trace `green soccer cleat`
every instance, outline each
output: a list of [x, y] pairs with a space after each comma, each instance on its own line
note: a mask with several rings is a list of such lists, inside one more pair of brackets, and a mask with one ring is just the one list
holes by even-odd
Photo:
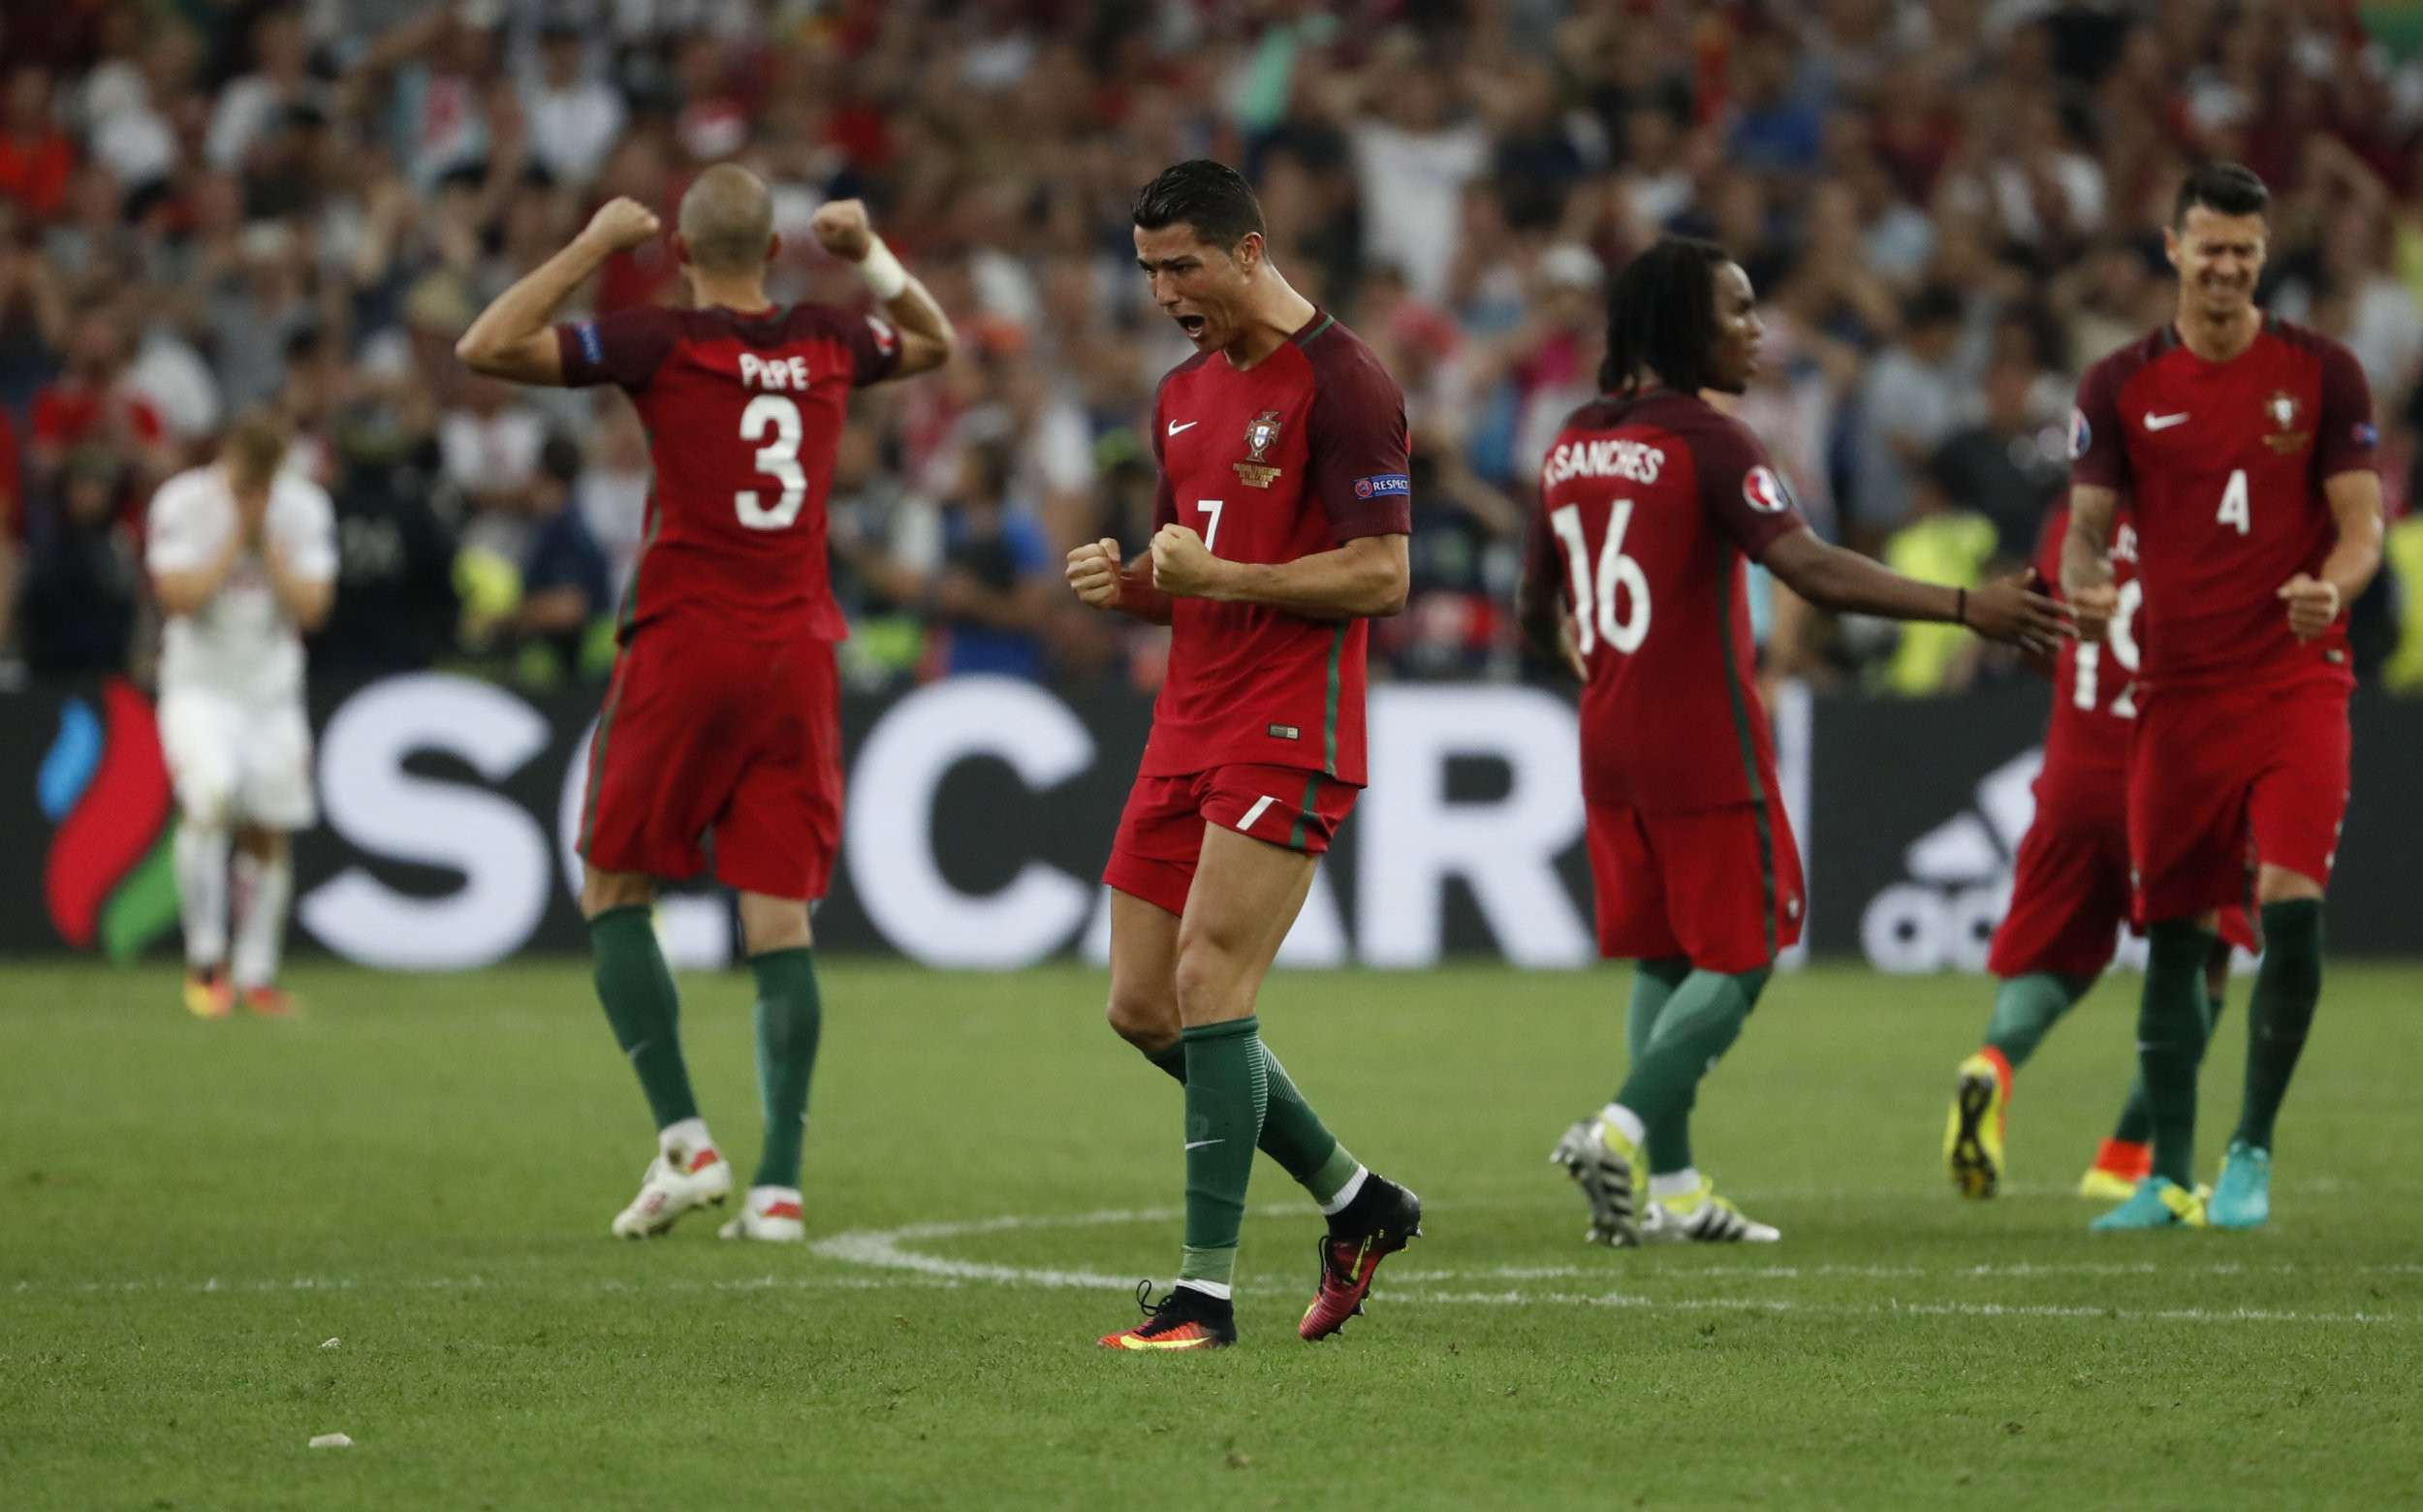
[[2251, 1229], [2265, 1226], [2269, 1215], [2269, 1184], [2271, 1158], [2268, 1151], [2234, 1140], [2228, 1149], [2206, 1212], [2211, 1226], [2233, 1229]]
[[2168, 1229], [2179, 1227], [2199, 1228], [2207, 1225], [2203, 1198], [2160, 1176], [2148, 1177], [2125, 1203], [2093, 1221], [2091, 1229], [2099, 1232]]

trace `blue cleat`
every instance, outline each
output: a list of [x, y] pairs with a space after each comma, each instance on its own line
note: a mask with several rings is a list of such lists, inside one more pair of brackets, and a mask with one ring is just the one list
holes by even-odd
[[2269, 1184], [2271, 1158], [2268, 1150], [2234, 1141], [2229, 1147], [2208, 1207], [2208, 1220], [2214, 1227], [2250, 1229], [2265, 1226], [2269, 1215]]
[[2164, 1177], [2153, 1176], [2146, 1179], [2127, 1201], [2091, 1223], [2092, 1230], [2101, 1232], [2146, 1230], [2205, 1226], [2207, 1221], [2203, 1200], [2195, 1193], [2181, 1187]]

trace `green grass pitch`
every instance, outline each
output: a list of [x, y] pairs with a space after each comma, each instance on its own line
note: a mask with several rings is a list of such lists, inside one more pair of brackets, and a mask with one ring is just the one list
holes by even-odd
[[[1260, 1165], [1239, 1277], [1243, 1347], [1214, 1356], [1113, 1357], [1091, 1339], [1135, 1315], [1121, 1281], [1174, 1268], [1181, 1174], [1177, 1091], [1100, 1024], [1101, 974], [1064, 966], [995, 978], [829, 961], [827, 1040], [809, 1126], [809, 1248], [722, 1244], [704, 1216], [645, 1245], [607, 1238], [650, 1149], [643, 1105], [574, 961], [455, 977], [391, 978], [322, 965], [296, 971], [307, 1022], [191, 1022], [168, 970], [9, 967], [0, 973], [0, 1497], [9, 1509], [1203, 1506], [2386, 1507], [2423, 1496], [2423, 969], [2337, 965], [2282, 1130], [2270, 1232], [2090, 1237], [2092, 1207], [2069, 1195], [2129, 1073], [2134, 978], [2106, 983], [2024, 1073], [2012, 1121], [2014, 1192], [1987, 1206], [1958, 1202], [1937, 1166], [1950, 1072], [1987, 1015], [1982, 984], [1825, 969], [1780, 978], [1701, 1099], [1700, 1162], [1786, 1239], [1775, 1247], [1614, 1252], [1582, 1244], [1583, 1207], [1545, 1154], [1563, 1125], [1605, 1098], [1621, 1072], [1623, 972], [1534, 976], [1494, 967], [1280, 977], [1264, 994], [1265, 1030], [1313, 1102], [1361, 1156], [1425, 1194], [1430, 1236], [1386, 1267], [1369, 1315], [1322, 1347], [1297, 1341], [1318, 1218], [1274, 1166]], [[709, 1118], [744, 1178], [758, 1139], [744, 974], [684, 980], [690, 1057]], [[2239, 982], [2206, 1079], [2205, 1176], [2236, 1111], [2247, 984]]]

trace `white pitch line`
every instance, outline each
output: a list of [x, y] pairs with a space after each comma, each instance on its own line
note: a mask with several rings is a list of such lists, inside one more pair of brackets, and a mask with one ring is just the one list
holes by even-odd
[[2238, 1322], [2399, 1326], [2408, 1321], [2404, 1314], [2299, 1312], [2253, 1308], [2178, 1308], [2142, 1310], [2093, 1306], [2025, 1305], [1968, 1302], [1904, 1302], [1894, 1298], [1873, 1304], [1811, 1304], [1779, 1299], [1715, 1298], [1668, 1299], [1622, 1293], [1461, 1292], [1400, 1292], [1374, 1290], [1373, 1301], [1441, 1305], [1601, 1307], [1667, 1311], [1726, 1311], [1801, 1314], [1821, 1316], [1935, 1315], [2061, 1318], [2125, 1321]]

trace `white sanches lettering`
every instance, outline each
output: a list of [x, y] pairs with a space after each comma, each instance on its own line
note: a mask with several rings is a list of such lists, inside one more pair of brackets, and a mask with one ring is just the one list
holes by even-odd
[[809, 388], [811, 380], [806, 359], [801, 356], [767, 359], [744, 353], [739, 357], [740, 382], [745, 386], [771, 392], [803, 392]]
[[1602, 438], [1565, 443], [1556, 448], [1546, 461], [1543, 478], [1544, 487], [1577, 476], [1620, 479], [1645, 485], [1656, 482], [1664, 461], [1662, 450], [1640, 441], [1613, 438]]

